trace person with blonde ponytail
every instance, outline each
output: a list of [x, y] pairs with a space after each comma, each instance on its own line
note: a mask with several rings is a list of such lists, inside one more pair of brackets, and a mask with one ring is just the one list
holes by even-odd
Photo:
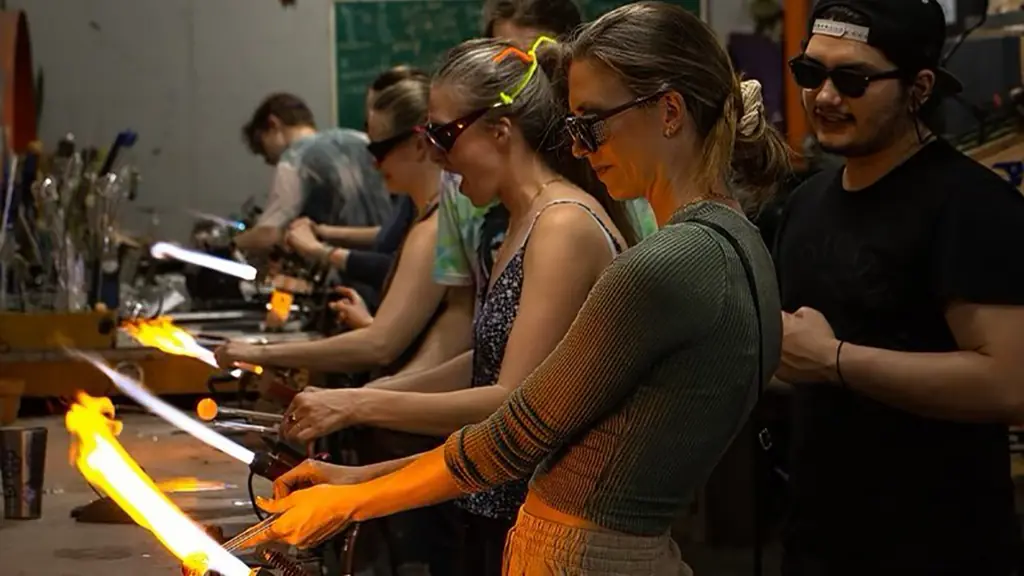
[[[781, 347], [781, 312], [772, 262], [756, 228], [746, 219], [740, 200], [755, 202], [767, 196], [787, 170], [788, 153], [779, 135], [766, 122], [756, 83], [741, 83], [711, 30], [695, 16], [673, 5], [642, 1], [613, 10], [585, 27], [566, 48], [570, 114], [564, 121], [577, 157], [587, 160], [614, 199], [647, 198], [662, 228], [618, 256], [598, 279], [568, 330], [548, 357], [518, 384], [490, 418], [457, 431], [441, 446], [394, 472], [354, 485], [322, 484], [296, 491], [290, 490], [318, 478], [298, 473], [277, 482], [279, 499], [260, 505], [281, 515], [262, 538], [310, 547], [349, 524], [492, 489], [523, 478], [531, 478], [527, 498], [506, 538], [503, 575], [675, 576], [692, 573], [669, 534], [671, 524], [710, 473], [751, 412], [762, 384], [776, 371]], [[449, 161], [484, 151], [483, 142], [509, 129], [499, 106], [481, 113], [490, 120], [478, 125], [470, 109], [444, 126], [451, 132], [477, 130], [470, 147], [450, 150]], [[486, 171], [466, 173], [463, 191], [478, 199]], [[431, 115], [446, 103], [445, 94], [431, 92]], [[453, 142], [450, 134], [431, 128], [441, 144]]]

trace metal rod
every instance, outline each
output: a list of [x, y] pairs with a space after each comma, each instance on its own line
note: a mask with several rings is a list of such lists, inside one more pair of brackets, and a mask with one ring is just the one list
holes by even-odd
[[218, 416], [231, 417], [240, 417], [255, 421], [279, 423], [283, 421], [283, 415], [274, 413], [265, 412], [242, 409], [223, 407], [218, 407]]
[[225, 421], [215, 421], [210, 424], [216, 429], [247, 432], [253, 432], [262, 434], [277, 435], [279, 431], [277, 427], [271, 427], [241, 422]]
[[269, 530], [280, 514], [276, 513], [270, 515], [266, 518], [258, 523], [243, 531], [223, 544], [222, 547], [229, 552], [234, 552], [245, 549], [251, 540], [257, 536]]
[[207, 398], [200, 401], [196, 408], [196, 412], [200, 419], [211, 422], [218, 418], [227, 417], [243, 418], [247, 420], [276, 423], [280, 423], [284, 418], [281, 414], [226, 407], [222, 407], [210, 398]]

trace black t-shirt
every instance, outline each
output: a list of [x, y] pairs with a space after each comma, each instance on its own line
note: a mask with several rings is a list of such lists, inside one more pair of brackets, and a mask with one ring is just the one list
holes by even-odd
[[[783, 308], [791, 312], [804, 305], [821, 311], [830, 322], [838, 338], [854, 344], [908, 352], [945, 352], [959, 349], [943, 315], [951, 301], [1024, 306], [1024, 197], [1007, 183], [943, 141], [935, 141], [869, 188], [854, 192], [843, 190], [840, 168], [819, 173], [795, 191], [785, 211], [775, 251]], [[1007, 426], [948, 422], [917, 416], [836, 386], [799, 386], [795, 392], [792, 478], [794, 495], [793, 517], [787, 532], [787, 549], [796, 557], [813, 558], [827, 574], [965, 575], [1008, 574], [1019, 545], [1008, 456]]]

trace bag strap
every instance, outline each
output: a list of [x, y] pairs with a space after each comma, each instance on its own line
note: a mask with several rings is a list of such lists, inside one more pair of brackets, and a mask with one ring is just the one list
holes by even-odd
[[[760, 473], [764, 463], [764, 451], [770, 448], [770, 440], [766, 429], [760, 429], [755, 420], [752, 427], [754, 435], [752, 443], [753, 451], [753, 533], [754, 543], [753, 550], [753, 576], [763, 576], [763, 532], [761, 508], [762, 493]], [[764, 387], [764, 361], [763, 322], [757, 285], [752, 267], [737, 238], [724, 227], [717, 223], [701, 219], [693, 219], [689, 221], [710, 229], [729, 242], [744, 268], [758, 321], [758, 368], [757, 377], [758, 383], [757, 402], [755, 402], [755, 410], [760, 400]], [[752, 410], [752, 418], [757, 413]]]
[[691, 219], [690, 221], [711, 229], [723, 238], [729, 242], [741, 262], [746, 275], [758, 321], [758, 352], [759, 368], [757, 377], [758, 381], [758, 398], [760, 398], [764, 386], [764, 361], [763, 326], [760, 302], [758, 294], [757, 285], [752, 267], [738, 240], [721, 225], [713, 222], [699, 219]]

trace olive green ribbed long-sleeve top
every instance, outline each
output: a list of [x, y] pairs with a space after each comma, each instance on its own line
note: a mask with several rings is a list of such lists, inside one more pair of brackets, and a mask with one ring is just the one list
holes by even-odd
[[479, 491], [533, 474], [530, 489], [553, 508], [611, 530], [638, 535], [661, 535], [668, 531], [674, 518], [709, 474], [743, 424], [757, 399], [758, 323], [751, 291], [742, 264], [728, 239], [693, 219], [716, 222], [738, 239], [754, 271], [762, 314], [764, 361], [760, 367], [766, 383], [777, 368], [782, 336], [780, 306], [772, 260], [755, 227], [739, 214], [718, 202], [701, 202], [677, 213], [667, 226], [618, 257], [599, 279], [566, 336], [553, 352], [487, 421], [466, 427], [451, 436], [444, 447], [447, 466], [465, 492]]

